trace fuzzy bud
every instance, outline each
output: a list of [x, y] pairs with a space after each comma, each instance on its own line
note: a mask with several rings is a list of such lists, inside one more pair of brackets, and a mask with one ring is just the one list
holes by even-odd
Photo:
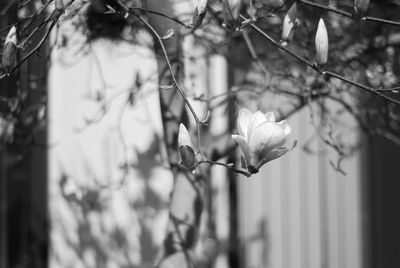
[[371, 0], [355, 0], [354, 3], [354, 9], [356, 14], [358, 15], [362, 15], [366, 13], [368, 9], [370, 1]]
[[106, 5], [104, 0], [90, 0], [90, 5], [93, 10], [98, 13], [104, 13], [108, 11], [108, 9]]
[[263, 1], [266, 7], [270, 9], [279, 9], [283, 7], [284, 3], [284, 1], [282, 0], [265, 0]]
[[198, 14], [202, 14], [202, 13], [206, 12], [207, 4], [208, 0], [194, 0], [194, 5], [195, 9], [197, 9]]
[[178, 144], [181, 160], [181, 164], [184, 166], [189, 168], [194, 166], [195, 160], [195, 155], [192, 142], [189, 134], [186, 128], [183, 124], [180, 124], [179, 129], [178, 140]]
[[223, 6], [223, 11], [225, 19], [225, 23], [230, 27], [233, 29], [236, 29], [238, 25], [238, 20], [242, 3], [241, 0], [222, 0]]
[[296, 26], [297, 26], [297, 7], [295, 2], [290, 8], [284, 18], [283, 26], [282, 31], [281, 38], [282, 42], [283, 42], [287, 43], [292, 41]]
[[2, 61], [2, 65], [6, 72], [7, 73], [9, 73], [11, 69], [15, 66], [16, 60], [17, 45], [16, 47], [17, 40], [17, 37], [16, 28], [14, 25], [9, 31], [7, 36], [5, 42], [3, 49]]
[[63, 0], [55, 0], [55, 10], [58, 12], [63, 13], [64, 11], [64, 4]]
[[208, 0], [194, 0], [194, 7], [195, 7], [192, 19], [192, 25], [193, 29], [195, 29], [201, 25], [204, 18], [206, 14], [206, 9]]
[[192, 28], [195, 29], [199, 27], [201, 25], [206, 14], [206, 12], [200, 13], [199, 13], [197, 8], [196, 8], [193, 14], [192, 21]]
[[316, 56], [316, 62], [318, 66], [322, 67], [327, 63], [328, 57], [328, 36], [325, 24], [322, 18], [319, 21], [317, 30], [315, 38]]

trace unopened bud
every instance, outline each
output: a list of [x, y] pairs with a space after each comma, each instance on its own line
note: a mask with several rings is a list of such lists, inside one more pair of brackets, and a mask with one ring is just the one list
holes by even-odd
[[368, 9], [370, 1], [371, 0], [355, 0], [354, 3], [354, 8], [357, 15], [361, 15], [366, 13]]
[[64, 12], [64, 5], [63, 0], [55, 0], [55, 10], [62, 13]]
[[6, 73], [9, 73], [10, 71], [14, 66], [16, 62], [16, 57], [17, 47], [16, 45], [17, 41], [17, 37], [16, 28], [14, 25], [9, 31], [3, 48], [2, 63], [3, 68], [5, 69]]
[[90, 5], [93, 10], [98, 13], [104, 13], [108, 11], [108, 9], [106, 5], [104, 0], [90, 0]]
[[225, 18], [225, 20], [226, 24], [233, 28], [236, 28], [238, 21], [239, 16], [241, 7], [241, 0], [223, 0], [223, 11]]
[[189, 168], [194, 166], [195, 160], [195, 155], [192, 142], [189, 134], [186, 128], [183, 124], [180, 124], [178, 138], [178, 144], [181, 160], [181, 164], [184, 166]]
[[296, 26], [297, 26], [297, 7], [295, 2], [290, 8], [284, 18], [283, 27], [282, 29], [281, 40], [286, 43], [292, 41]]
[[206, 11], [200, 13], [197, 7], [196, 7], [193, 14], [192, 21], [192, 28], [195, 29], [201, 25], [204, 18], [206, 14]]
[[283, 0], [264, 0], [264, 3], [267, 8], [272, 9], [278, 9], [282, 7], [283, 7], [284, 3]]
[[327, 63], [328, 55], [328, 36], [326, 28], [323, 20], [322, 17], [319, 21], [317, 30], [315, 38], [316, 56], [316, 61], [317, 65], [321, 67], [325, 65]]
[[195, 9], [197, 9], [198, 14], [201, 14], [207, 11], [206, 10], [208, 0], [194, 0], [194, 5]]
[[179, 150], [181, 159], [181, 164], [184, 166], [189, 168], [194, 166], [195, 162], [195, 156], [193, 148], [189, 146], [185, 145], [186, 146], [180, 146]]

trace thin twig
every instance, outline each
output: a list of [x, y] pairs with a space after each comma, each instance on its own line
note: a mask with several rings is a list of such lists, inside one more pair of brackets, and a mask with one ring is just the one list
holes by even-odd
[[[397, 105], [400, 105], [400, 101], [383, 94], [375, 89], [367, 86], [360, 83], [355, 82], [345, 77], [328, 70], [320, 69], [316, 64], [309, 61], [308, 60], [283, 46], [277, 41], [275, 40], [262, 30], [253, 23], [248, 24], [260, 34], [263, 36], [271, 43], [276, 47], [282, 50], [307, 66], [311, 68], [322, 75], [327, 75], [332, 77], [338, 79], [355, 86], [380, 97]], [[247, 20], [247, 18], [242, 15], [240, 15], [242, 19]]]
[[321, 9], [330, 12], [349, 18], [353, 20], [358, 19], [364, 20], [365, 21], [369, 21], [383, 23], [396, 26], [400, 26], [400, 22], [398, 22], [390, 20], [382, 19], [374, 17], [368, 16], [357, 17], [352, 13], [348, 12], [335, 8], [312, 2], [305, 0], [295, 0], [298, 2], [303, 4]]
[[166, 18], [175, 22], [186, 28], [190, 28], [190, 25], [187, 25], [180, 20], [178, 18], [169, 16], [163, 13], [147, 9], [139, 7], [134, 7], [129, 9], [131, 10], [129, 11], [138, 10], [139, 10], [145, 13], [155, 14], [156, 15]]
[[242, 174], [243, 175], [247, 177], [250, 177], [251, 175], [249, 172], [242, 170], [237, 169], [230, 165], [225, 163], [212, 161], [210, 160], [205, 160], [198, 162], [199, 166], [201, 164], [206, 164], [223, 166], [227, 168], [236, 173]]

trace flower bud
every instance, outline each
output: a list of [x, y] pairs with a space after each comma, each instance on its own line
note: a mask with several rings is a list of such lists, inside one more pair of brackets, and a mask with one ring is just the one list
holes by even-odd
[[328, 36], [326, 28], [323, 20], [322, 17], [319, 21], [317, 30], [315, 38], [316, 56], [316, 61], [317, 65], [321, 67], [325, 65], [327, 63], [328, 55]]
[[104, 13], [108, 11], [108, 9], [106, 5], [104, 0], [90, 0], [90, 5], [93, 10], [98, 13]]
[[192, 25], [193, 29], [195, 29], [201, 25], [204, 18], [206, 14], [206, 9], [208, 0], [194, 0], [194, 5], [195, 7], [192, 19]]
[[64, 11], [64, 5], [63, 0], [55, 0], [55, 10], [61, 13], [65, 12]]
[[193, 148], [189, 146], [185, 145], [186, 146], [180, 146], [179, 150], [181, 159], [181, 164], [184, 166], [189, 168], [194, 166], [195, 160], [195, 156]]
[[196, 10], [197, 9], [198, 14], [201, 14], [207, 11], [206, 10], [208, 0], [194, 0], [194, 5]]
[[370, 1], [371, 0], [355, 0], [354, 3], [354, 8], [357, 15], [361, 15], [366, 13], [368, 9]]
[[278, 9], [282, 7], [283, 7], [284, 3], [283, 0], [264, 0], [264, 3], [267, 8], [272, 9]]
[[297, 25], [297, 7], [295, 2], [290, 8], [284, 18], [283, 27], [281, 37], [282, 42], [283, 42], [287, 43], [292, 41], [295, 29]]
[[241, 7], [241, 0], [222, 0], [223, 6], [223, 11], [225, 19], [225, 23], [230, 27], [236, 30]]
[[181, 164], [184, 166], [189, 168], [194, 166], [195, 160], [195, 155], [192, 142], [189, 134], [186, 128], [183, 124], [180, 124], [178, 138], [178, 144], [181, 160]]
[[17, 41], [17, 37], [16, 28], [17, 27], [13, 26], [8, 33], [3, 49], [2, 62], [3, 67], [8, 74], [10, 71], [14, 66], [16, 62], [16, 57], [17, 47], [16, 45]]

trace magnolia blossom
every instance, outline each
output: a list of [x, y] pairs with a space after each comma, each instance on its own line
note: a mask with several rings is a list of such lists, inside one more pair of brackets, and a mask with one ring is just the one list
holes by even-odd
[[244, 154], [244, 163], [243, 163], [250, 173], [257, 173], [260, 167], [264, 164], [285, 154], [289, 149], [283, 145], [285, 145], [287, 137], [292, 130], [285, 120], [279, 122], [275, 122], [275, 118], [273, 112], [269, 112], [265, 114], [259, 111], [255, 113], [250, 112], [247, 108], [242, 108], [239, 112], [237, 123], [237, 128], [240, 135], [232, 135], [232, 138], [236, 140]]

